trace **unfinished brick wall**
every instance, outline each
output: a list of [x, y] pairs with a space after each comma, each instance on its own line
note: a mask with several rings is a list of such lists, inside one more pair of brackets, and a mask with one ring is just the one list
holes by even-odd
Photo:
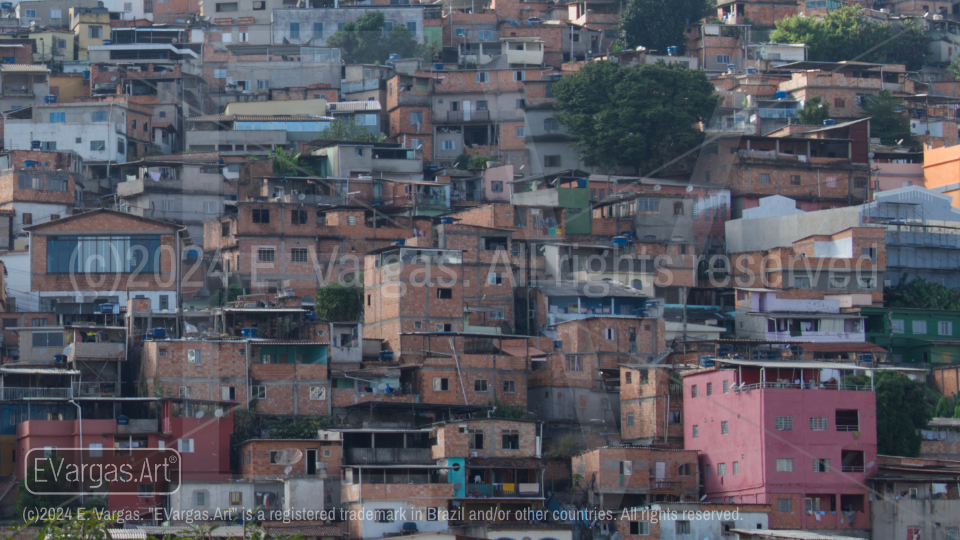
[[[672, 495], [686, 501], [696, 501], [699, 497], [699, 476], [696, 450], [664, 450], [641, 447], [608, 447], [586, 452], [572, 458], [572, 473], [582, 475], [593, 501], [598, 502], [600, 493], [611, 492], [643, 494], [651, 495], [656, 494]], [[663, 477], [656, 477], [657, 462], [663, 463]], [[630, 461], [629, 469], [621, 464]]]
[[622, 439], [669, 447], [683, 447], [682, 400], [682, 392], [671, 391], [671, 374], [669, 369], [653, 367], [631, 367], [621, 366], [620, 373], [621, 430]]
[[[492, 458], [528, 456], [536, 456], [537, 422], [499, 419], [479, 419], [475, 420], [458, 421], [447, 423], [437, 429], [437, 444], [432, 447], [432, 457], [437, 459], [462, 457], [468, 457], [471, 452], [479, 451], [484, 455]], [[504, 430], [519, 431], [520, 442], [518, 450], [506, 449], [502, 448], [500, 435]], [[483, 436], [483, 449], [470, 448], [468, 437], [470, 433], [482, 432]]]
[[[224, 387], [233, 388], [238, 406], [245, 407], [247, 403], [247, 364], [244, 354], [245, 348], [243, 343], [231, 342], [166, 340], [143, 342], [141, 375], [145, 382], [147, 396], [157, 395], [206, 400], [222, 400]], [[200, 363], [189, 361], [188, 350], [200, 350]]]
[[[271, 452], [276, 452], [293, 449], [302, 451], [303, 455], [299, 463], [293, 464], [294, 469], [289, 476], [306, 476], [307, 450], [315, 450], [317, 454], [317, 461], [326, 465], [326, 477], [336, 478], [340, 477], [342, 454], [342, 448], [338, 441], [311, 441], [280, 439], [248, 440], [240, 445], [241, 465], [240, 474], [243, 479], [253, 479], [272, 478], [286, 476], [285, 470], [286, 464], [271, 463]], [[323, 468], [318, 465], [318, 471]]]

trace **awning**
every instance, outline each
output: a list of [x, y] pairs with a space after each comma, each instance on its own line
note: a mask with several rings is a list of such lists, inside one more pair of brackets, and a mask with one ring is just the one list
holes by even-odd
[[509, 356], [519, 357], [521, 358], [529, 356], [530, 357], [545, 357], [549, 354], [533, 347], [513, 346], [499, 346], [498, 349], [503, 353]]

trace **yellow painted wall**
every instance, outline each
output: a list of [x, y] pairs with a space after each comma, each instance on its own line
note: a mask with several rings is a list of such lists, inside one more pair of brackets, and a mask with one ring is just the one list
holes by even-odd
[[82, 97], [87, 95], [87, 89], [84, 84], [85, 79], [79, 74], [51, 74], [49, 81], [52, 95], [54, 93], [53, 89], [58, 87], [58, 103], [73, 103], [76, 97]]

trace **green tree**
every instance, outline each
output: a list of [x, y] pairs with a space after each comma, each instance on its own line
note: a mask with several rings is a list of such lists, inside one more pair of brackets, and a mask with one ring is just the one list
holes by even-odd
[[45, 487], [45, 492], [52, 493], [72, 493], [78, 486], [67, 481], [64, 474], [54, 474], [58, 470], [66, 470], [63, 456], [55, 456], [50, 459], [41, 461], [38, 466], [28, 467], [26, 477], [20, 480], [16, 508], [17, 515], [23, 516], [25, 511], [61, 507], [68, 510], [75, 510], [82, 507], [90, 509], [96, 508], [101, 509], [105, 507], [103, 499], [99, 497], [88, 497], [81, 506], [80, 496], [66, 495], [55, 495], [33, 494], [27, 489], [26, 479], [36, 479], [31, 481], [31, 485], [39, 485], [41, 481]]
[[319, 430], [324, 429], [334, 424], [333, 417], [329, 416], [301, 416], [294, 418], [281, 418], [269, 423], [270, 439], [315, 439]]
[[908, 70], [919, 70], [922, 66], [929, 41], [919, 24], [905, 23], [896, 31], [890, 23], [873, 22], [861, 6], [847, 6], [833, 11], [822, 17], [790, 16], [776, 22], [776, 28], [770, 36], [771, 42], [788, 43], [805, 43], [809, 49], [809, 60], [835, 62], [854, 59], [866, 62], [885, 62], [906, 64]]
[[339, 283], [334, 283], [318, 289], [315, 309], [319, 320], [324, 321], [349, 322], [360, 321], [363, 315], [362, 297], [357, 289], [343, 286]]
[[225, 296], [224, 289], [218, 289], [211, 294], [210, 301], [210, 305], [215, 307], [224, 305], [225, 302], [234, 302], [243, 292], [243, 286], [233, 283], [228, 285]]
[[709, 14], [711, 1], [703, 0], [628, 0], [620, 17], [619, 32], [625, 43], [626, 48], [645, 47], [649, 50], [654, 50], [660, 54], [666, 54], [668, 46], [676, 46], [681, 53], [685, 51], [686, 39], [684, 35], [685, 26], [698, 21]]
[[820, 96], [816, 96], [805, 101], [804, 108], [799, 111], [798, 116], [798, 120], [800, 124], [811, 125], [822, 125], [824, 120], [830, 118], [829, 104], [824, 102]]
[[893, 287], [886, 287], [884, 291], [884, 300], [886, 307], [897, 308], [913, 308], [947, 310], [960, 310], [960, 293], [940, 284], [928, 281], [922, 278], [918, 278], [908, 281], [908, 276], [904, 274], [901, 277], [898, 285]]
[[553, 83], [552, 91], [556, 99], [555, 119], [568, 130], [585, 163], [610, 171], [620, 168], [627, 168], [638, 174], [646, 173], [693, 148], [703, 140], [703, 133], [694, 127], [699, 122], [709, 120], [718, 102], [714, 87], [703, 72], [663, 64], [622, 67], [611, 61], [588, 62], [579, 72]]
[[545, 457], [552, 458], [564, 458], [568, 460], [584, 451], [584, 446], [582, 441], [582, 437], [572, 433], [568, 433], [563, 435], [550, 445], [548, 449], [544, 453]]
[[[925, 427], [933, 416], [934, 408], [928, 401], [929, 394], [926, 385], [920, 380], [912, 380], [903, 373], [894, 371], [877, 371], [874, 375], [875, 380], [878, 453], [887, 455], [915, 457], [919, 455], [921, 443], [917, 430]], [[844, 384], [855, 384], [865, 386], [870, 385], [870, 378], [864, 375], [844, 377]]]
[[375, 135], [371, 133], [364, 127], [357, 124], [354, 118], [336, 118], [331, 122], [329, 126], [323, 130], [318, 134], [317, 138], [348, 141], [371, 142], [381, 142], [387, 138], [382, 135]]
[[903, 116], [904, 107], [903, 100], [895, 96], [889, 91], [884, 91], [877, 95], [864, 96], [861, 107], [864, 111], [864, 116], [870, 118], [870, 131], [872, 137], [879, 137], [882, 143], [888, 145], [897, 145], [901, 141], [911, 141], [911, 134], [909, 125]]
[[402, 57], [421, 57], [429, 61], [437, 50], [433, 44], [418, 44], [414, 36], [405, 25], [395, 25], [388, 32], [384, 31], [385, 21], [383, 11], [371, 11], [359, 17], [356, 21], [347, 23], [327, 39], [327, 46], [341, 48], [341, 58], [346, 64], [363, 63], [370, 64], [386, 62], [390, 54], [398, 54]]

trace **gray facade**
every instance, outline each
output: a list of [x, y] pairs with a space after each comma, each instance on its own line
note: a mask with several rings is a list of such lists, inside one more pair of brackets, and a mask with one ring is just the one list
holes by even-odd
[[883, 286], [896, 286], [904, 273], [910, 278], [919, 277], [956, 289], [960, 287], [960, 221], [960, 210], [951, 206], [951, 197], [917, 186], [876, 193], [875, 202], [858, 206], [758, 219], [738, 219], [726, 223], [726, 237], [729, 253], [756, 251], [789, 245], [799, 239], [814, 235], [828, 235], [853, 227], [882, 226], [887, 228], [885, 239], [887, 263]]
[[19, 2], [15, 8], [15, 14], [20, 21], [20, 26], [29, 27], [33, 21], [39, 26], [51, 28], [70, 28], [69, 9], [74, 8], [96, 8], [98, 4], [97, 0], [25, 0]]
[[424, 43], [424, 23], [423, 6], [376, 6], [374, 7], [350, 7], [303, 9], [277, 9], [273, 11], [273, 44], [282, 44], [286, 43], [313, 46], [324, 46], [329, 38], [344, 24], [356, 21], [359, 17], [371, 11], [379, 11], [383, 13], [388, 27], [399, 25], [406, 26], [410, 29], [418, 43]]

